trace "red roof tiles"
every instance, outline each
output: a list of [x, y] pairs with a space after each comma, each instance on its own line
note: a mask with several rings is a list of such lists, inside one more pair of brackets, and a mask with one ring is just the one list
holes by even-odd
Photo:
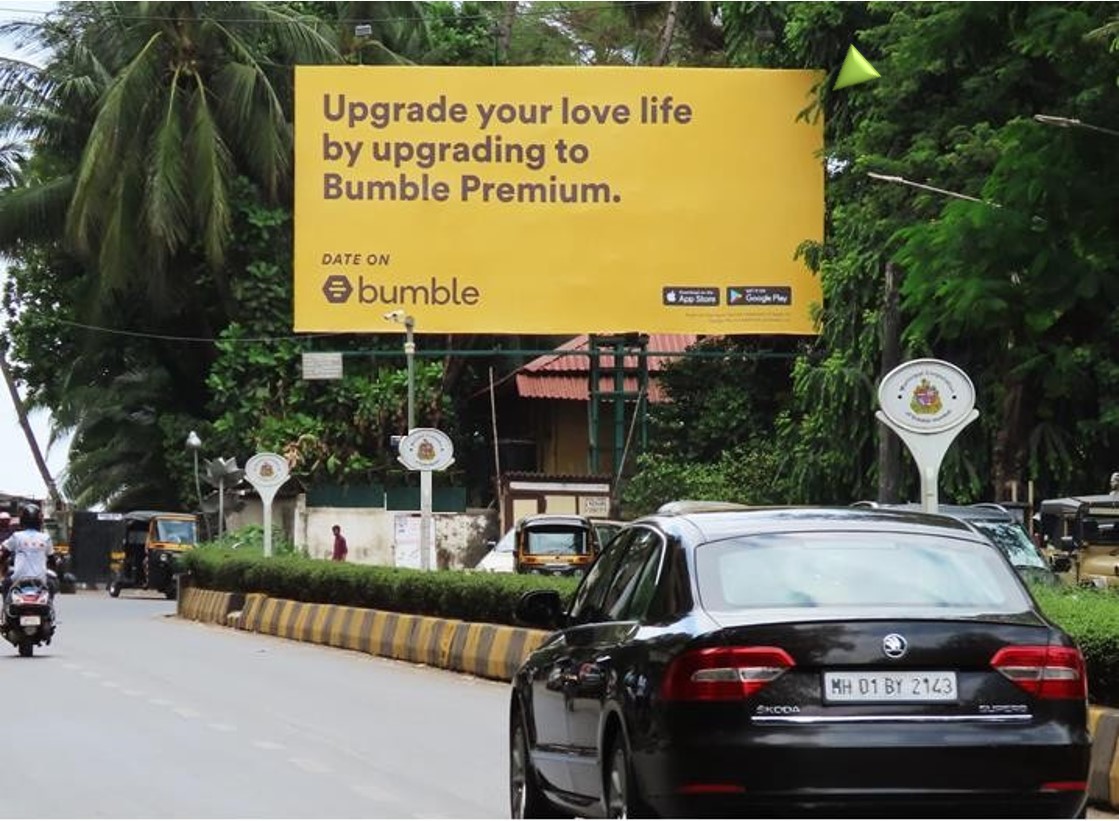
[[[528, 362], [516, 375], [516, 387], [519, 396], [526, 398], [555, 399], [589, 402], [590, 355], [563, 355], [563, 351], [588, 350], [589, 341], [587, 335], [580, 335], [559, 346], [556, 354], [548, 354]], [[665, 365], [678, 357], [670, 355], [681, 353], [698, 340], [698, 336], [683, 334], [650, 334], [646, 350], [652, 353], [669, 355], [648, 357], [648, 366], [650, 375], [664, 369]], [[604, 372], [600, 380], [600, 390], [606, 392], [614, 389], [614, 375], [608, 370], [613, 368], [614, 357], [610, 354], [601, 354], [600, 365]], [[667, 401], [667, 396], [652, 375], [649, 381], [649, 401], [656, 403]], [[638, 379], [634, 376], [626, 376], [624, 390], [635, 393], [638, 389]], [[625, 366], [637, 368], [637, 356], [626, 357]]]

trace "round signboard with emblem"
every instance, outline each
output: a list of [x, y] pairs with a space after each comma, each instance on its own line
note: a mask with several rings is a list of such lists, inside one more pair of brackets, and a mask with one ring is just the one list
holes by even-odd
[[254, 455], [247, 461], [244, 472], [245, 477], [260, 495], [263, 507], [263, 555], [269, 558], [272, 554], [272, 502], [278, 490], [286, 481], [290, 474], [290, 465], [285, 457], [271, 452], [262, 452]]
[[918, 433], [936, 433], [954, 428], [970, 420], [975, 403], [975, 388], [966, 373], [951, 363], [934, 359], [917, 359], [905, 363], [893, 370], [882, 379], [878, 389], [879, 406], [884, 415], [897, 426]]
[[290, 468], [288, 462], [283, 456], [273, 453], [263, 452], [256, 454], [247, 461], [245, 468], [245, 477], [256, 489], [282, 486], [289, 476]]
[[407, 469], [421, 471], [442, 471], [454, 463], [453, 445], [449, 437], [440, 430], [432, 428], [415, 428], [400, 441], [398, 459]]

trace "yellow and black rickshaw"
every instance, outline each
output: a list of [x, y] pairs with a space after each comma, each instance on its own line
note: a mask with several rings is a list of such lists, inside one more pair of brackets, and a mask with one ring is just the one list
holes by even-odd
[[515, 571], [524, 574], [535, 573], [547, 575], [583, 575], [594, 561], [600, 549], [596, 531], [592, 522], [585, 517], [576, 515], [540, 514], [523, 517], [517, 524], [515, 539]]
[[153, 590], [163, 593], [168, 599], [175, 598], [181, 556], [197, 544], [197, 518], [191, 514], [151, 511], [134, 511], [123, 515], [124, 534], [120, 545], [110, 555], [111, 580], [108, 587], [109, 596], [118, 597], [123, 589]]

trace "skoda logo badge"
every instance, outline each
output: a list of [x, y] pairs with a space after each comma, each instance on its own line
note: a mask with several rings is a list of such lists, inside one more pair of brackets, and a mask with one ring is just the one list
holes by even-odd
[[890, 634], [884, 637], [882, 645], [884, 654], [889, 658], [894, 659], [898, 659], [902, 657], [906, 654], [908, 647], [906, 639], [902, 636], [898, 634]]

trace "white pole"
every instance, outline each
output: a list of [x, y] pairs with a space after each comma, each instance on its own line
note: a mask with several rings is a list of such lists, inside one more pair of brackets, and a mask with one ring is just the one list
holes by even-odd
[[218, 530], [218, 537], [220, 538], [223, 532], [224, 520], [224, 477], [219, 477], [218, 487], [219, 491], [218, 510], [219, 515]]
[[406, 334], [406, 339], [404, 350], [406, 355], [407, 375], [407, 417], [408, 433], [415, 429], [415, 367], [414, 362], [415, 346], [413, 334], [414, 320], [410, 315], [404, 319]]
[[264, 522], [263, 545], [263, 553], [264, 557], [270, 557], [272, 554], [272, 502], [271, 498], [263, 499], [263, 518]]
[[421, 553], [420, 562], [421, 569], [426, 571], [431, 569], [430, 554], [431, 546], [430, 531], [432, 516], [432, 470], [420, 470], [421, 521], [420, 548]]

